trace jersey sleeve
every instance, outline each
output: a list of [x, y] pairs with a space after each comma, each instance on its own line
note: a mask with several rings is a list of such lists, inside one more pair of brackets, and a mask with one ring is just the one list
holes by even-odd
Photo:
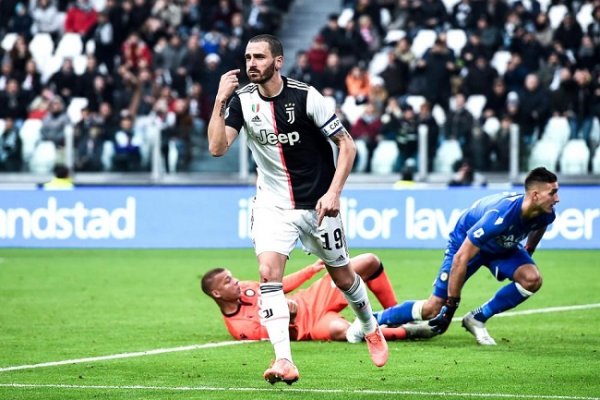
[[231, 127], [235, 129], [239, 132], [243, 125], [243, 114], [241, 105], [241, 101], [238, 94], [234, 93], [228, 104], [225, 115], [225, 125]]
[[310, 87], [307, 98], [307, 115], [312, 118], [315, 124], [326, 137], [331, 137], [340, 131], [343, 127], [342, 123], [335, 113], [335, 109], [332, 104], [325, 99], [314, 87]]
[[479, 248], [483, 247], [484, 244], [491, 239], [499, 235], [506, 227], [504, 217], [496, 209], [487, 211], [467, 232], [467, 236], [475, 246]]

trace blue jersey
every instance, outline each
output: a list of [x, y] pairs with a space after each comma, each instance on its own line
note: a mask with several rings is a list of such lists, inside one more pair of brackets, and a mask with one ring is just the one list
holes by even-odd
[[508, 253], [522, 246], [521, 243], [531, 231], [542, 229], [553, 222], [556, 216], [554, 210], [550, 213], [545, 213], [524, 221], [521, 216], [521, 211], [524, 195], [497, 194], [484, 197], [477, 201], [461, 215], [455, 227], [451, 233], [447, 252], [455, 253], [468, 235], [472, 243], [479, 248], [481, 252], [491, 255]]

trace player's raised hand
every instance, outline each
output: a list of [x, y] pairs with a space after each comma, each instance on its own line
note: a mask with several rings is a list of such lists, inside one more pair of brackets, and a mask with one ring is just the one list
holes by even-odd
[[230, 97], [232, 93], [236, 90], [239, 85], [238, 76], [236, 76], [240, 73], [240, 69], [235, 69], [227, 72], [222, 75], [220, 81], [217, 96], [221, 96], [226, 98]]
[[431, 330], [436, 333], [441, 334], [445, 332], [448, 328], [457, 309], [459, 305], [460, 299], [453, 297], [449, 297], [446, 301], [445, 305], [441, 309], [439, 314], [428, 322], [431, 327]]

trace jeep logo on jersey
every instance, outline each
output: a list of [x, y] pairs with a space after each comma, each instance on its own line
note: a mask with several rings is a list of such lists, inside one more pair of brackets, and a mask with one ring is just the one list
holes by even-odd
[[291, 124], [295, 122], [295, 113], [294, 109], [295, 103], [289, 103], [285, 105], [285, 109], [287, 116], [287, 122]]
[[256, 137], [257, 141], [261, 144], [266, 145], [275, 145], [279, 143], [284, 144], [288, 144], [292, 146], [300, 140], [300, 134], [296, 131], [285, 133], [281, 133], [277, 134], [273, 132], [268, 132], [264, 129], [261, 129]]

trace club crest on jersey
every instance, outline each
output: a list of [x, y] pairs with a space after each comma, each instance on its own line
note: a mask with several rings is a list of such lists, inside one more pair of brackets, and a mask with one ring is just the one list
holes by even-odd
[[295, 122], [295, 113], [294, 106], [295, 108], [295, 103], [289, 103], [284, 106], [286, 112], [287, 118], [287, 122], [291, 124]]

